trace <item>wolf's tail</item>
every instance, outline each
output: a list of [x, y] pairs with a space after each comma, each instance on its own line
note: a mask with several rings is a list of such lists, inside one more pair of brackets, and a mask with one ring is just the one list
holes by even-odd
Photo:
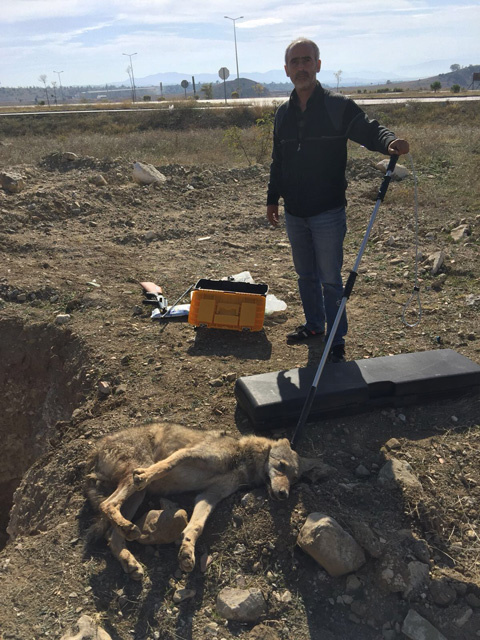
[[110, 492], [102, 482], [95, 469], [96, 456], [93, 454], [87, 463], [84, 490], [85, 495], [91, 504], [96, 513], [95, 519], [92, 525], [86, 530], [86, 538], [88, 542], [93, 541], [103, 537], [111, 526], [107, 519], [101, 513], [99, 507], [101, 503], [108, 496]]

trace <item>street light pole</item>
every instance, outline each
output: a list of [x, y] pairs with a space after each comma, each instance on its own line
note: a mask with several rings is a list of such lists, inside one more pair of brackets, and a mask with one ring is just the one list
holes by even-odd
[[237, 92], [239, 92], [239, 74], [238, 55], [237, 51], [236, 30], [236, 21], [240, 19], [243, 19], [243, 16], [238, 17], [236, 18], [232, 18], [228, 16], [224, 16], [224, 18], [232, 20], [233, 24], [234, 35], [235, 51], [236, 62], [237, 78]]
[[63, 90], [63, 86], [62, 86], [60, 74], [64, 73], [62, 72], [64, 71], [54, 71], [56, 70], [52, 71], [57, 74], [59, 79], [59, 84], [61, 92], [63, 102], [65, 102], [65, 98]]
[[130, 66], [132, 77], [132, 101], [135, 102], [136, 100], [135, 82], [133, 69], [132, 58], [135, 55], [137, 55], [137, 53], [130, 54], [122, 53], [122, 55], [125, 55], [129, 57], [130, 61]]

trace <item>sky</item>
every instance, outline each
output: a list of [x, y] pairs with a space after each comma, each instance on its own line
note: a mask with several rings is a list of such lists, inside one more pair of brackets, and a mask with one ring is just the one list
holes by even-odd
[[419, 65], [430, 62], [432, 73], [449, 72], [451, 64], [480, 64], [480, 0], [319, 0], [315, 2], [300, 0], [245, 0], [238, 2], [182, 0], [4, 0], [0, 14], [0, 86], [41, 86], [40, 75], [47, 75], [47, 84], [60, 81], [62, 85], [100, 85], [129, 79], [127, 69], [131, 60], [136, 78], [172, 71], [183, 73], [188, 77], [200, 73], [217, 73], [221, 67], [228, 67], [232, 76], [236, 75], [234, 23], [240, 76], [248, 78], [248, 72], [263, 72], [283, 68], [284, 48], [295, 38], [302, 36], [315, 40], [319, 44], [323, 69], [340, 70], [347, 77], [367, 72], [391, 73], [392, 77], [426, 77]]

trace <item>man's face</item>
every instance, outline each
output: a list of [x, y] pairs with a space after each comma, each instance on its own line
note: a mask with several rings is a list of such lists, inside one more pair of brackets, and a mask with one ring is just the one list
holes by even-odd
[[286, 75], [291, 79], [297, 91], [301, 91], [308, 90], [314, 87], [316, 82], [316, 75], [320, 69], [320, 60], [316, 61], [313, 49], [310, 44], [298, 44], [293, 47], [288, 54], [287, 63], [285, 66]]

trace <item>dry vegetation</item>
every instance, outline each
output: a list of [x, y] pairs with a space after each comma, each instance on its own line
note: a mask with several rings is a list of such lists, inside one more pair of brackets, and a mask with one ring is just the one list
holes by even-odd
[[[0, 438], [7, 452], [2, 469], [17, 471], [8, 480], [0, 473], [0, 506], [5, 514], [17, 484], [13, 522], [16, 534], [0, 553], [0, 637], [4, 640], [60, 638], [83, 612], [97, 619], [115, 640], [234, 640], [402, 640], [401, 625], [409, 609], [414, 608], [450, 640], [472, 640], [480, 626], [479, 393], [425, 404], [309, 422], [298, 448], [303, 455], [320, 455], [337, 473], [321, 484], [299, 484], [286, 504], [272, 504], [262, 488], [251, 502], [240, 492], [218, 507], [201, 540], [198, 553], [212, 559], [208, 571], [181, 576], [173, 548], [134, 548], [148, 575], [143, 585], [128, 580], [103, 543], [85, 545], [84, 533], [93, 516], [81, 493], [84, 463], [96, 437], [141, 422], [164, 419], [203, 429], [224, 428], [231, 434], [251, 432], [249, 421], [235, 403], [232, 378], [318, 363], [322, 345], [285, 345], [285, 334], [299, 322], [299, 300], [284, 229], [270, 230], [263, 215], [269, 158], [263, 144], [270, 125], [254, 123], [268, 114], [244, 108], [233, 110], [93, 114], [72, 116], [0, 118], [1, 166], [25, 176], [26, 189], [16, 195], [0, 191], [0, 380], [2, 384]], [[480, 363], [478, 312], [480, 301], [478, 266], [480, 211], [477, 182], [480, 168], [480, 113], [475, 103], [417, 104], [374, 106], [368, 112], [410, 141], [419, 187], [418, 200], [422, 323], [410, 330], [401, 323], [401, 311], [413, 288], [415, 228], [412, 179], [392, 183], [377, 220], [349, 307], [348, 359], [355, 359], [449, 347]], [[266, 321], [263, 331], [253, 334], [213, 330], [194, 331], [189, 324], [156, 325], [142, 305], [138, 280], [157, 280], [171, 302], [200, 277], [218, 278], [245, 270], [289, 305], [282, 323]], [[330, 514], [351, 533], [363, 522], [384, 542], [382, 558], [371, 557], [356, 574], [361, 587], [351, 596], [344, 578], [331, 578], [295, 546], [296, 533], [312, 510]], [[372, 165], [378, 158], [352, 144], [345, 266], [351, 269], [382, 178]], [[216, 595], [223, 586], [258, 586], [267, 598], [268, 612], [261, 625], [226, 623], [215, 612]], [[408, 598], [384, 588], [378, 575], [388, 562], [396, 569], [416, 558], [429, 565], [430, 582]], [[378, 469], [392, 456], [409, 462], [424, 488], [421, 496], [383, 488], [377, 482]], [[136, 160], [155, 164], [168, 178], [159, 188], [138, 186], [131, 181], [131, 163]], [[428, 256], [442, 248], [447, 256], [439, 278], [431, 276]], [[471, 228], [469, 237], [455, 244], [449, 231], [463, 221]], [[177, 604], [172, 597], [181, 586], [195, 589], [195, 597]], [[115, 392], [101, 399], [96, 391], [99, 380], [107, 381]], [[55, 325], [55, 316], [69, 312], [69, 324]], [[371, 472], [365, 479], [355, 473], [360, 463]], [[76, 161], [63, 161], [62, 152], [76, 152]], [[101, 173], [108, 184], [97, 187], [92, 180]], [[384, 446], [391, 437], [399, 442], [393, 451]]]

